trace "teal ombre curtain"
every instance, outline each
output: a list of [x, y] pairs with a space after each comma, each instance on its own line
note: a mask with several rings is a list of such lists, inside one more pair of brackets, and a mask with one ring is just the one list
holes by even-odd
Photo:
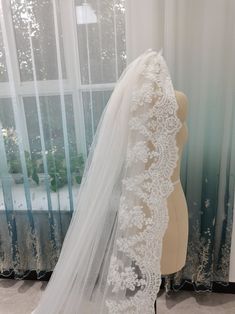
[[0, 275], [7, 276], [14, 274], [21, 279], [33, 270], [37, 272], [38, 277], [42, 277], [47, 271], [52, 271], [59, 256], [61, 247], [73, 212], [76, 206], [76, 199], [83, 172], [84, 164], [100, 117], [115, 84], [126, 64], [124, 0], [93, 0], [89, 1], [73, 0], [0, 0]]
[[194, 283], [195, 289], [200, 290], [211, 290], [213, 281], [229, 283], [230, 254], [233, 219], [235, 183], [235, 60], [235, 27], [234, 23], [235, 15], [235, 1], [192, 1], [176, 0], [178, 1], [165, 1], [164, 36], [165, 53], [174, 77], [175, 89], [182, 90], [189, 98], [189, 114], [187, 122], [189, 129], [189, 138], [184, 153], [181, 176], [189, 211], [189, 238], [187, 260], [184, 268], [173, 276], [166, 276], [167, 288], [179, 289], [187, 279]]
[[189, 112], [187, 122], [189, 130], [189, 139], [184, 151], [181, 170], [181, 178], [187, 201], [189, 213], [189, 234], [188, 253], [185, 267], [179, 272], [171, 276], [166, 277], [166, 289], [179, 289], [187, 281], [193, 282], [196, 290], [211, 290], [213, 281], [219, 281], [226, 285], [229, 281], [230, 262], [231, 256], [231, 245], [235, 246], [235, 243], [231, 243], [234, 205], [235, 155], [235, 26], [235, 1], [231, 0], [222, 1], [218, 0], [128, 0], [127, 5], [127, 56], [133, 59], [150, 47], [158, 50], [162, 48], [172, 76], [175, 89], [183, 91], [187, 95], [189, 102]]

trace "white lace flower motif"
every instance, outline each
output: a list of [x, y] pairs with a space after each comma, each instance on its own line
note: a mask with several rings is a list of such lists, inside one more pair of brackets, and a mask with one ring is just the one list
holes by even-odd
[[108, 283], [112, 285], [113, 286], [112, 291], [113, 293], [117, 293], [120, 289], [121, 290], [129, 289], [133, 291], [139, 286], [144, 285], [145, 281], [141, 279], [138, 279], [138, 275], [135, 271], [135, 267], [129, 266], [124, 268], [122, 263], [117, 257], [113, 256], [111, 257], [110, 266], [110, 272], [108, 278]]
[[177, 131], [180, 125], [177, 120], [174, 116], [171, 116], [167, 118], [165, 122], [166, 129], [170, 132], [172, 133], [176, 131], [176, 129]]
[[145, 141], [140, 141], [136, 143], [132, 148], [128, 150], [127, 155], [127, 164], [129, 164], [132, 162], [142, 161], [142, 162], [146, 163], [148, 159], [149, 150]]
[[120, 209], [120, 215], [119, 219], [120, 225], [120, 229], [123, 230], [123, 229], [127, 228], [138, 227], [136, 228], [142, 229], [145, 223], [145, 215], [143, 211], [143, 207], [141, 206], [135, 206], [129, 210], [128, 210], [126, 206], [125, 205], [121, 208]]
[[152, 102], [155, 95], [155, 92], [153, 83], [150, 81], [145, 82], [147, 83], [143, 83], [140, 89], [133, 92], [132, 99], [131, 110], [132, 112], [138, 109], [138, 107], [145, 105], [143, 104], [148, 104]]

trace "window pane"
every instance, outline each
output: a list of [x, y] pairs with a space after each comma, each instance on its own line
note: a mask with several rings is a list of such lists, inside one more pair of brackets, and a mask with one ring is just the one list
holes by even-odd
[[95, 83], [106, 83], [115, 82], [126, 65], [125, 31], [125, 15], [124, 0], [113, 1], [107, 0], [90, 0], [85, 3], [81, 0], [75, 0], [76, 10], [78, 44], [80, 59], [80, 67], [82, 83], [84, 84]]
[[[23, 209], [27, 208], [23, 192], [22, 184], [23, 183], [22, 168], [20, 160], [20, 154], [18, 142], [18, 138], [16, 130], [13, 111], [12, 102], [10, 98], [0, 98], [0, 119], [2, 127], [0, 130], [1, 134], [0, 139], [1, 143], [0, 144], [1, 168], [2, 172], [0, 174], [1, 184], [5, 186], [5, 195], [3, 195], [3, 190], [1, 186], [0, 187], [1, 192], [0, 195], [0, 210], [5, 209], [5, 205], [9, 209], [13, 209], [11, 208], [12, 202], [15, 209]], [[21, 183], [19, 186], [18, 183]]]
[[10, 98], [1, 98], [0, 101], [0, 119], [2, 126], [2, 132], [4, 143], [5, 150], [4, 154], [6, 154], [8, 170], [11, 174], [17, 173], [22, 171], [20, 160], [20, 156], [18, 142], [14, 117], [12, 102]]
[[[33, 80], [33, 69], [36, 73], [37, 80], [49, 80], [58, 79], [58, 67], [56, 49], [55, 25], [53, 15], [53, 4], [52, 0], [34, 0], [30, 1], [24, 0], [11, 0], [12, 17], [15, 36], [19, 68], [21, 79], [23, 81], [29, 81]], [[64, 55], [62, 47], [62, 36], [61, 27], [59, 24], [58, 28], [60, 39], [60, 50], [62, 62], [62, 67], [63, 77], [66, 76], [65, 72]], [[35, 63], [35, 70], [33, 66], [32, 54], [33, 54]], [[30, 40], [31, 38], [32, 46], [30, 44]]]
[[[58, 207], [63, 210], [69, 210], [70, 206], [68, 188], [68, 176], [67, 178], [68, 165], [66, 161], [64, 136], [63, 131], [63, 126], [61, 106], [61, 97], [57, 96], [40, 96], [40, 107], [44, 139], [40, 133], [39, 122], [39, 113], [37, 111], [36, 101], [35, 97], [24, 97], [24, 108], [26, 116], [26, 120], [32, 158], [37, 162], [37, 171], [40, 177], [44, 176], [46, 172], [43, 162], [42, 155], [43, 157], [42, 145], [43, 139], [45, 144], [47, 167], [51, 191], [59, 193], [60, 197], [59, 203], [57, 203], [58, 199], [56, 198], [55, 194], [51, 193], [51, 196], [53, 204], [53, 209], [58, 209]], [[72, 98], [70, 95], [65, 95], [65, 101], [66, 123], [67, 124], [69, 153], [70, 160], [69, 161], [73, 187], [73, 196], [75, 196], [80, 182], [83, 170], [83, 160], [77, 151], [75, 131], [74, 114]], [[38, 189], [37, 198], [42, 200], [43, 206], [40, 207], [46, 207], [45, 201], [47, 198], [44, 192]]]
[[[21, 112], [20, 120], [26, 120], [26, 136], [29, 141], [29, 146], [24, 140], [23, 149], [29, 183], [30, 183], [30, 191], [25, 192], [24, 187], [24, 178], [21, 161], [19, 144], [14, 117], [11, 99], [5, 98], [0, 100], [0, 119], [2, 126], [0, 140], [0, 155], [7, 158], [2, 158], [1, 165], [0, 179], [1, 183], [6, 185], [12, 197], [14, 208], [26, 210], [27, 208], [25, 193], [30, 193], [30, 197], [33, 209], [37, 209], [48, 210], [48, 197], [47, 188], [45, 184], [45, 179], [47, 175], [48, 177], [52, 210], [70, 210], [70, 197], [68, 187], [68, 178], [67, 174], [68, 164], [65, 157], [65, 144], [63, 132], [63, 126], [61, 106], [61, 100], [59, 96], [41, 96], [39, 100], [41, 112], [43, 133], [44, 137], [46, 150], [45, 154], [48, 173], [46, 173], [43, 162], [42, 142], [43, 140], [39, 130], [39, 120], [35, 97], [25, 97], [23, 109]], [[77, 150], [77, 140], [75, 134], [74, 111], [72, 99], [71, 95], [65, 95], [65, 111], [68, 134], [69, 161], [72, 184], [73, 198], [76, 196], [83, 172], [84, 160]], [[0, 210], [4, 208], [4, 199], [0, 183]]]
[[13, 111], [11, 98], [0, 98], [0, 119], [3, 128], [15, 128], [14, 116]]
[[85, 130], [86, 138], [87, 150], [89, 151], [91, 144], [101, 116], [104, 109], [108, 101], [112, 91], [96, 91], [91, 93], [89, 92], [83, 92], [82, 94], [83, 102], [83, 106], [85, 122]]
[[[46, 151], [53, 152], [57, 151], [58, 154], [62, 154], [64, 157], [64, 152], [65, 148], [64, 144], [61, 107], [61, 100], [59, 96], [40, 96], [40, 105], [42, 117], [43, 131], [45, 141], [45, 145]], [[28, 135], [29, 136], [30, 148], [31, 153], [36, 156], [41, 155], [41, 149], [42, 151], [41, 143], [42, 137], [41, 139], [39, 128], [39, 121], [35, 97], [24, 97], [24, 107], [25, 111]], [[70, 151], [76, 151], [76, 143], [75, 128], [73, 107], [72, 98], [70, 95], [66, 95], [65, 98], [66, 114], [68, 134], [68, 140], [70, 148]]]
[[0, 82], [6, 82], [8, 81], [7, 68], [6, 63], [5, 52], [3, 40], [1, 28], [0, 26]]

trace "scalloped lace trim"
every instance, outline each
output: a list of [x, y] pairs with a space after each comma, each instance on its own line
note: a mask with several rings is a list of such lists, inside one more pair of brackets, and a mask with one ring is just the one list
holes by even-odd
[[[178, 149], [176, 143], [176, 135], [181, 127], [181, 123], [176, 113], [178, 106], [175, 98], [174, 91], [168, 69], [162, 56], [154, 55], [147, 60], [141, 70], [139, 79], [134, 89], [130, 111], [128, 146], [125, 169], [126, 175], [122, 182], [122, 193], [118, 215], [118, 236], [116, 242], [116, 249], [111, 257], [108, 281], [112, 294], [106, 301], [108, 313], [117, 314], [127, 313], [132, 314], [146, 314], [153, 313], [153, 307], [161, 282], [160, 262], [161, 258], [162, 241], [168, 222], [167, 198], [173, 190], [173, 184], [170, 179], [178, 159]], [[123, 295], [123, 298], [115, 298], [115, 295]]]

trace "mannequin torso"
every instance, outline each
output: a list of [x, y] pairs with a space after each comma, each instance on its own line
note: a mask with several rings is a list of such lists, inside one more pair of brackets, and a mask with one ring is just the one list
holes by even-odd
[[186, 96], [181, 92], [175, 90], [176, 99], [179, 107], [177, 114], [182, 124], [182, 126], [176, 137], [177, 145], [179, 149], [179, 158], [178, 163], [171, 178], [174, 183], [174, 190], [168, 198], [167, 202], [168, 206], [169, 222], [163, 241], [163, 245], [161, 261], [161, 273], [165, 275], [174, 273], [180, 270], [184, 266], [186, 258], [188, 238], [188, 211], [186, 201], [180, 180], [180, 165], [183, 148], [187, 138], [187, 126], [185, 122], [187, 114], [188, 101]]

